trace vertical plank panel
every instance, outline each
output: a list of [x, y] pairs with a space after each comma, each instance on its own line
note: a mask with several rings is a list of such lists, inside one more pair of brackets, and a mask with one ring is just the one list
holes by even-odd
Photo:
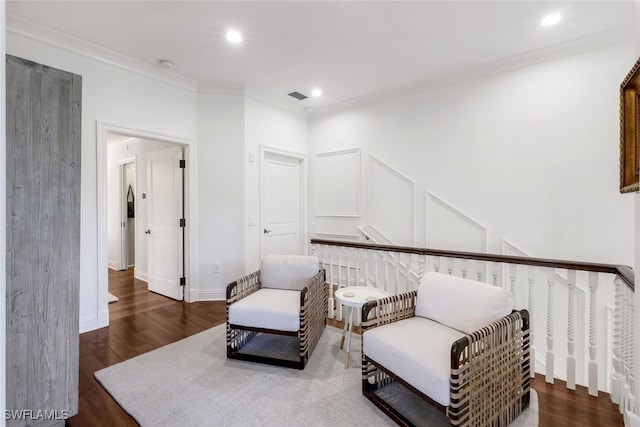
[[[7, 409], [52, 411], [54, 417], [77, 414], [78, 398], [78, 340], [80, 225], [80, 133], [81, 77], [15, 57], [7, 56], [7, 295], [8, 338], [7, 347]], [[52, 425], [51, 419], [35, 422], [24, 419], [7, 421], [7, 425]]]

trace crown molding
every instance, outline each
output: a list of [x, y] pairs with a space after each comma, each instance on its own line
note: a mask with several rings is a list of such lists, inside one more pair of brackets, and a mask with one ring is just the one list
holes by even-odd
[[454, 72], [402, 86], [366, 95], [337, 103], [315, 108], [310, 117], [321, 117], [326, 114], [332, 114], [348, 110], [375, 104], [465, 82], [516, 69], [573, 56], [606, 47], [624, 43], [629, 43], [635, 41], [635, 31], [632, 25], [604, 32], [587, 36], [540, 49], [530, 51], [488, 63]]
[[245, 92], [246, 97], [265, 103], [271, 106], [291, 113], [303, 117], [308, 117], [308, 113], [304, 108], [304, 106], [299, 105], [299, 101], [285, 95], [277, 95], [255, 87], [253, 86], [246, 86]]
[[132, 58], [66, 34], [12, 15], [6, 15], [6, 33], [11, 34], [25, 38], [53, 47], [57, 48], [134, 73], [174, 86], [193, 92], [197, 92], [198, 86], [196, 81], [165, 70], [160, 69], [144, 62]]

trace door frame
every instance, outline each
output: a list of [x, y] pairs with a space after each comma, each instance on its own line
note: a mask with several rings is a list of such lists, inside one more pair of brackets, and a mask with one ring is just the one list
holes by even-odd
[[185, 262], [186, 284], [184, 291], [184, 301], [189, 302], [197, 301], [198, 283], [197, 268], [198, 262], [197, 251], [198, 243], [197, 228], [197, 183], [196, 179], [197, 171], [195, 159], [197, 158], [197, 148], [194, 140], [188, 138], [160, 133], [145, 129], [141, 129], [130, 125], [117, 124], [96, 120], [97, 176], [97, 199], [96, 204], [97, 212], [97, 296], [98, 317], [97, 322], [97, 328], [108, 326], [109, 322], [108, 299], [108, 253], [107, 218], [107, 133], [114, 133], [139, 138], [180, 144], [184, 146], [184, 156], [187, 166], [185, 176], [185, 216], [187, 227], [187, 244], [185, 250]]
[[[300, 220], [301, 228], [301, 248], [303, 256], [309, 252], [308, 226], [308, 156], [305, 154], [281, 149], [264, 145], [259, 145], [259, 152], [259, 220], [258, 224], [261, 228], [263, 223], [263, 216], [265, 211], [264, 186], [266, 169], [265, 164], [265, 158], [267, 154], [272, 154], [299, 160], [301, 169], [301, 180], [300, 184], [301, 192], [301, 216]], [[262, 228], [259, 231], [259, 251], [260, 259], [262, 259], [264, 250], [263, 237]]]
[[[125, 183], [126, 165], [130, 164], [134, 164], [134, 171], [137, 171], [136, 156], [118, 160], [120, 188], [119, 192], [120, 214], [120, 231], [119, 235], [120, 239], [119, 250], [119, 267], [120, 271], [128, 269], [129, 265], [128, 258], [129, 260], [128, 251], [129, 243], [128, 238], [124, 237], [128, 235], [128, 227], [125, 225], [128, 219], [127, 214], [127, 209]], [[137, 188], [136, 177], [134, 173], [134, 188]], [[134, 217], [134, 221], [137, 229], [137, 218]]]

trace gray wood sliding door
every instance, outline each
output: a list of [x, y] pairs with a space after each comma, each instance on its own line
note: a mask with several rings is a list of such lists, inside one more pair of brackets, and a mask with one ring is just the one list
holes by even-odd
[[78, 343], [79, 307], [80, 201], [80, 149], [81, 77], [16, 57], [6, 56], [7, 133], [7, 202], [6, 207], [7, 233], [7, 392], [8, 426], [64, 425], [64, 418], [77, 413], [78, 400], [79, 348]]

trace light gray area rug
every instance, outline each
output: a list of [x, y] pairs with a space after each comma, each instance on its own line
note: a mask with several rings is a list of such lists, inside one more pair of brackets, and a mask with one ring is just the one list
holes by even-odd
[[[225, 326], [221, 325], [177, 342], [96, 372], [95, 377], [124, 409], [142, 426], [332, 426], [394, 426], [393, 422], [361, 394], [360, 339], [354, 335], [351, 366], [347, 370], [344, 366], [344, 352], [339, 350], [340, 330], [327, 327], [304, 371], [227, 359]], [[519, 427], [538, 426], [537, 395], [532, 391], [531, 406], [511, 425]], [[426, 405], [427, 415], [421, 415], [421, 424], [428, 426], [448, 425], [446, 417]]]

